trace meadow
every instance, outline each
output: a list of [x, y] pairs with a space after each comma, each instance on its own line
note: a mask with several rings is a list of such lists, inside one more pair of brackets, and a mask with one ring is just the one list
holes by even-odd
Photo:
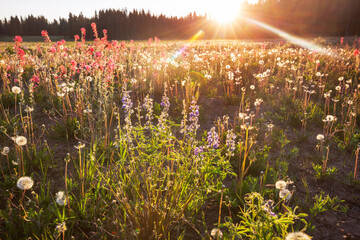
[[0, 185], [0, 239], [287, 239], [359, 239], [360, 187], [358, 159], [360, 149], [359, 90], [359, 39], [346, 43], [340, 40], [336, 43], [319, 38], [312, 41], [313, 49], [302, 48], [289, 42], [265, 42], [212, 40], [164, 41], [156, 38], [141, 42], [108, 41], [106, 29], [99, 37], [96, 24], [92, 24], [95, 41], [86, 41], [85, 35], [75, 37], [74, 41], [54, 41], [43, 31], [44, 42], [24, 43], [19, 35], [10, 43], [0, 43]]

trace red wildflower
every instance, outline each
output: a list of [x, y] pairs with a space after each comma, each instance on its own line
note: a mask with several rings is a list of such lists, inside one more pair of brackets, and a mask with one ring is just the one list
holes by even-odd
[[40, 83], [40, 78], [34, 75], [30, 81], [35, 84], [33, 85], [36, 86]]
[[22, 37], [20, 36], [15, 36], [14, 41], [19, 43], [23, 41]]

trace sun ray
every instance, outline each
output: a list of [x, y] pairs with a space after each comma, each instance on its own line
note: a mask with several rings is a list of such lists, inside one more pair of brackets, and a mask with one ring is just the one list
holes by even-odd
[[253, 19], [248, 17], [244, 17], [246, 20], [260, 27], [278, 35], [280, 37], [301, 47], [326, 55], [332, 55], [332, 53], [327, 50], [327, 49], [323, 47], [310, 42], [302, 38], [294, 36], [286, 32], [267, 24]]

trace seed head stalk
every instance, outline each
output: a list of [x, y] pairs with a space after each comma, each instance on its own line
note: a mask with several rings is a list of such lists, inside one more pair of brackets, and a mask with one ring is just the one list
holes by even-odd
[[241, 156], [243, 146], [243, 142], [240, 143], [240, 147], [239, 162], [242, 159], [242, 163], [238, 165], [242, 167], [239, 168], [238, 181], [238, 186], [240, 190], [240, 194], [241, 194], [244, 177], [249, 169], [251, 165], [251, 161], [250, 161], [248, 166], [246, 169], [246, 161], [250, 152], [250, 150], [253, 144], [253, 142], [251, 142], [249, 147], [248, 148], [249, 136], [249, 129], [250, 128], [246, 127], [245, 140], [244, 153], [242, 158], [242, 155]]
[[354, 180], [356, 180], [358, 175], [358, 160], [360, 148], [360, 145], [358, 145], [356, 152], [356, 158], [354, 172]]
[[329, 153], [329, 146], [326, 147], [327, 151], [326, 157], [323, 161], [323, 163], [322, 174], [324, 175], [326, 170], [327, 164]]

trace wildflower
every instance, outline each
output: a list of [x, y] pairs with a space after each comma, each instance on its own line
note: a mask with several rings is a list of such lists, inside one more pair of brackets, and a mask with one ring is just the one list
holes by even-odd
[[239, 118], [242, 119], [246, 119], [247, 115], [246, 113], [241, 113], [240, 111], [239, 116]]
[[29, 113], [33, 111], [34, 109], [32, 107], [26, 106], [25, 111]]
[[132, 129], [131, 116], [134, 111], [132, 108], [133, 104], [131, 100], [130, 93], [131, 92], [126, 90], [126, 87], [125, 84], [122, 90], [122, 108], [124, 109], [125, 113], [125, 124], [124, 128], [126, 131], [126, 140], [131, 144], [132, 144], [132, 140], [131, 135]]
[[66, 94], [63, 92], [57, 92], [57, 95], [60, 97], [62, 97]]
[[285, 181], [280, 180], [276, 182], [275, 185], [276, 188], [281, 190], [286, 188], [287, 185]]
[[228, 130], [226, 138], [227, 151], [228, 151], [227, 155], [229, 156], [233, 156], [234, 155], [233, 151], [235, 150], [235, 143], [236, 135], [234, 134], [232, 129], [230, 130]]
[[86, 114], [89, 113], [89, 114], [93, 112], [92, 111], [91, 109], [86, 109], [82, 111]]
[[64, 191], [60, 191], [56, 193], [56, 203], [61, 206], [66, 205], [66, 199]]
[[163, 109], [160, 115], [158, 123], [159, 130], [165, 133], [167, 128], [166, 121], [169, 115], [168, 114], [168, 113], [170, 106], [169, 98], [167, 96], [167, 86], [165, 83], [164, 90], [164, 95], [163, 95], [161, 104], [160, 104], [163, 108]]
[[222, 232], [219, 228], [215, 228], [211, 230], [211, 235], [212, 237], [221, 238], [223, 237], [223, 233]]
[[194, 155], [197, 156], [201, 153], [203, 152], [203, 148], [201, 145], [200, 147], [196, 147], [194, 150]]
[[78, 142], [78, 145], [74, 146], [76, 149], [81, 149], [85, 147], [85, 144], [84, 144], [80, 142]]
[[324, 135], [322, 134], [318, 134], [316, 138], [318, 141], [323, 141], [324, 139]]
[[165, 108], [163, 109], [166, 111], [170, 110], [169, 109], [170, 105], [169, 99], [166, 95], [165, 93], [162, 98], [162, 101], [160, 105]]
[[337, 118], [332, 115], [327, 115], [323, 121], [326, 122], [332, 122], [337, 120]]
[[1, 153], [2, 155], [7, 156], [10, 151], [9, 147], [5, 146], [2, 150]]
[[215, 130], [215, 127], [213, 127], [208, 133], [207, 142], [208, 140], [208, 147], [211, 147], [215, 149], [219, 147], [219, 138], [218, 134]]
[[16, 144], [19, 146], [23, 146], [27, 144], [27, 139], [23, 136], [17, 136], [15, 139]]
[[150, 127], [152, 119], [154, 118], [153, 115], [153, 99], [148, 96], [150, 95], [147, 95], [144, 100], [144, 102], [143, 107], [145, 108], [147, 112], [145, 118], [147, 121], [145, 125], [145, 128], [148, 129]]
[[267, 211], [270, 215], [275, 216], [276, 216], [276, 214], [272, 212], [273, 207], [273, 203], [275, 203], [271, 200], [266, 201], [263, 205], [262, 208], [266, 213]]
[[63, 223], [59, 223], [56, 227], [56, 231], [59, 233], [63, 233], [67, 230], [65, 222], [61, 222]]
[[268, 131], [270, 131], [271, 132], [274, 126], [274, 124], [270, 123], [266, 125], [268, 126], [267, 127]]
[[306, 234], [302, 232], [291, 232], [293, 233], [289, 233], [286, 237], [285, 240], [311, 240], [311, 238]]
[[125, 86], [123, 89], [122, 98], [122, 107], [125, 111], [126, 112], [126, 116], [131, 115], [132, 111], [131, 109], [133, 105], [130, 97], [130, 91], [126, 91], [126, 90]]
[[283, 188], [279, 193], [279, 197], [281, 198], [285, 198], [285, 201], [289, 201], [291, 197], [290, 191], [287, 189]]
[[18, 86], [13, 86], [12, 88], [12, 92], [15, 94], [20, 94], [21, 92], [21, 88], [17, 87]]
[[22, 177], [18, 179], [17, 183], [17, 187], [22, 190], [27, 190], [31, 189], [34, 183], [32, 179], [30, 177], [24, 176], [26, 177]]
[[184, 99], [183, 102], [183, 108], [182, 112], [183, 118], [181, 121], [180, 130], [181, 128], [180, 133], [182, 133], [186, 134], [187, 132], [187, 117], [186, 104]]
[[192, 101], [191, 103], [189, 115], [189, 122], [191, 123], [189, 127], [188, 125], [188, 131], [191, 132], [196, 132], [196, 131], [199, 127], [198, 121], [199, 111], [199, 107], [200, 106], [196, 105], [196, 101]]
[[254, 105], [256, 107], [260, 106], [263, 101], [261, 98], [259, 98], [255, 100]]

